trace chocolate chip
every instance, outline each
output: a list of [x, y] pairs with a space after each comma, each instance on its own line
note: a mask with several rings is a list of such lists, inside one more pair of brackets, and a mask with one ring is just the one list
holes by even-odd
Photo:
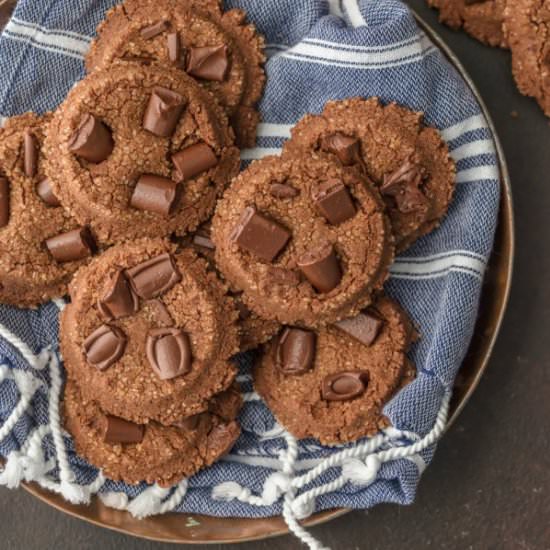
[[178, 123], [185, 106], [185, 100], [183, 96], [177, 93], [165, 88], [158, 86], [154, 88], [145, 111], [142, 124], [143, 128], [156, 135], [162, 137], [170, 137], [174, 132]]
[[206, 80], [215, 81], [222, 81], [226, 78], [229, 67], [228, 51], [225, 45], [220, 46], [192, 48], [189, 51], [186, 72], [194, 77]]
[[290, 185], [286, 184], [274, 183], [270, 187], [270, 194], [274, 197], [280, 199], [289, 199], [298, 196], [299, 191]]
[[176, 168], [178, 181], [183, 181], [191, 179], [197, 176], [203, 172], [212, 168], [218, 164], [218, 159], [212, 148], [204, 142], [199, 142], [183, 149], [172, 156], [172, 161]]
[[69, 150], [79, 157], [93, 164], [97, 164], [107, 159], [112, 153], [114, 146], [113, 138], [109, 129], [104, 123], [94, 116], [90, 114], [84, 114], [81, 119], [77, 128], [74, 132], [69, 141]]
[[365, 310], [356, 316], [351, 318], [345, 319], [334, 324], [338, 327], [338, 328], [354, 338], [363, 344], [369, 346], [373, 344], [381, 330], [383, 322], [376, 314], [368, 310]]
[[309, 251], [300, 258], [297, 263], [302, 272], [308, 280], [318, 292], [325, 293], [329, 292], [335, 288], [341, 282], [342, 274], [340, 264], [331, 244], [327, 244]]
[[164, 253], [127, 270], [126, 274], [129, 279], [135, 293], [140, 297], [144, 299], [150, 299], [163, 293], [166, 292], [181, 280], [181, 276], [175, 264], [173, 257], [168, 253]]
[[329, 375], [324, 378], [321, 389], [322, 399], [329, 401], [345, 401], [353, 399], [363, 394], [366, 390], [368, 384], [369, 378], [368, 372], [353, 371], [351, 372], [341, 372], [333, 375]]
[[325, 218], [333, 225], [338, 225], [346, 221], [355, 215], [356, 209], [347, 186], [337, 179], [332, 179], [322, 183], [312, 190], [312, 197], [318, 209]]
[[320, 146], [322, 150], [336, 155], [343, 165], [348, 166], [358, 163], [363, 165], [363, 161], [361, 155], [360, 143], [358, 139], [338, 132], [339, 133], [332, 134], [321, 139]]
[[24, 172], [26, 176], [31, 178], [36, 175], [38, 168], [39, 145], [36, 136], [28, 130], [24, 133]]
[[98, 300], [98, 308], [103, 317], [107, 320], [117, 319], [131, 315], [137, 312], [139, 308], [139, 301], [138, 296], [134, 293], [128, 280], [125, 274], [122, 270], [118, 270], [109, 282], [106, 290], [102, 297]]
[[278, 368], [285, 374], [302, 374], [310, 370], [313, 366], [315, 358], [316, 348], [316, 334], [312, 331], [295, 328], [285, 328], [279, 338], [275, 351], [275, 361]]
[[53, 207], [59, 207], [61, 204], [53, 192], [50, 180], [47, 177], [37, 184], [36, 189], [38, 195], [46, 205]]
[[292, 234], [287, 229], [277, 222], [257, 212], [254, 207], [247, 207], [244, 211], [237, 225], [232, 232], [230, 236], [231, 240], [236, 242], [238, 246], [266, 261], [271, 262], [284, 249]]
[[133, 444], [140, 443], [143, 439], [145, 431], [145, 426], [133, 423], [125, 420], [121, 418], [110, 415], [106, 415], [106, 424], [104, 438], [105, 443], [112, 444]]
[[175, 65], [179, 65], [181, 61], [181, 44], [178, 32], [172, 32], [167, 35], [167, 42], [168, 56], [170, 61]]
[[100, 370], [104, 370], [116, 363], [123, 355], [126, 347], [127, 339], [123, 331], [119, 328], [115, 326], [104, 324], [87, 337], [83, 344], [83, 351], [89, 364]]
[[238, 424], [235, 420], [227, 424], [219, 424], [212, 429], [208, 435], [207, 442], [207, 453], [210, 455], [219, 457], [228, 453], [234, 445], [240, 434], [240, 429]]
[[163, 20], [143, 28], [139, 31], [143, 39], [148, 40], [164, 32], [169, 29], [170, 25], [168, 21]]
[[165, 216], [169, 216], [172, 212], [177, 204], [178, 192], [178, 187], [177, 183], [170, 179], [155, 175], [146, 174], [139, 177], [130, 200], [130, 205], [136, 209], [153, 212]]
[[50, 238], [45, 241], [45, 245], [55, 260], [60, 263], [80, 260], [92, 255], [96, 248], [94, 239], [88, 227], [83, 227]]
[[174, 328], [157, 328], [149, 331], [146, 344], [146, 355], [151, 366], [157, 375], [162, 380], [168, 380], [185, 374], [190, 371], [192, 359], [191, 347], [188, 335], [180, 329]]
[[384, 182], [380, 189], [383, 195], [393, 197], [396, 203], [398, 210], [403, 213], [410, 213], [428, 208], [428, 200], [419, 188], [422, 182], [423, 176], [422, 168], [416, 163], [406, 160], [400, 167], [390, 174], [384, 175]]
[[193, 237], [192, 241], [194, 245], [204, 249], [211, 250], [215, 250], [215, 245], [212, 240], [208, 236], [196, 233]]
[[10, 185], [8, 179], [4, 177], [0, 177], [0, 228], [5, 227], [9, 223], [10, 213]]

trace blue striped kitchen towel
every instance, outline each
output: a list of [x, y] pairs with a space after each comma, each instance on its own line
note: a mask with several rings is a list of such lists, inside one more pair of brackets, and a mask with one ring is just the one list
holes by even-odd
[[[104, 479], [100, 472], [75, 455], [70, 437], [60, 427], [59, 396], [63, 381], [63, 366], [58, 364], [57, 319], [61, 302], [51, 303], [31, 312], [0, 305], [0, 454], [8, 459], [0, 482], [13, 487], [22, 479], [31, 479], [75, 502], [86, 501], [96, 491], [108, 505], [127, 509], [138, 516], [172, 510], [221, 516], [262, 517], [286, 513], [285, 518], [308, 516], [312, 511], [336, 507], [367, 508], [379, 502], [411, 503], [421, 474], [434, 455], [434, 441], [442, 432], [450, 390], [473, 333], [485, 269], [493, 244], [499, 204], [500, 179], [493, 137], [479, 106], [465, 82], [420, 28], [408, 8], [397, 0], [227, 0], [227, 8], [244, 8], [266, 39], [268, 84], [260, 107], [263, 119], [256, 148], [242, 151], [245, 162], [279, 151], [291, 128], [306, 112], [320, 112], [327, 100], [357, 96], [378, 96], [385, 102], [394, 101], [425, 113], [427, 123], [441, 129], [458, 167], [456, 195], [442, 227], [421, 240], [396, 261], [386, 290], [409, 311], [424, 335], [410, 354], [418, 369], [418, 377], [384, 408], [394, 427], [370, 439], [336, 449], [323, 448], [314, 439], [297, 443], [281, 428], [253, 390], [250, 375], [251, 355], [239, 357], [240, 376], [246, 403], [241, 416], [243, 434], [228, 458], [168, 490], [153, 486], [131, 487]], [[31, 109], [40, 112], [56, 108], [76, 81], [84, 77], [83, 59], [96, 27], [114, 0], [20, 0], [14, 15], [0, 39], [0, 115], [11, 116]]]

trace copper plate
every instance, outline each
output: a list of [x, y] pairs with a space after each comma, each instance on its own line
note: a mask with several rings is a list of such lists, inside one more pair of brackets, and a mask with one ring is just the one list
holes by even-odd
[[[485, 280], [479, 317], [469, 351], [456, 381], [449, 424], [455, 420], [475, 389], [486, 367], [502, 322], [510, 290], [514, 252], [514, 225], [510, 181], [502, 149], [486, 107], [470, 77], [462, 65], [442, 40], [422, 19], [417, 16], [418, 23], [435, 44], [441, 49], [467, 82], [481, 105], [495, 136], [502, 177], [502, 195], [498, 229], [494, 248]], [[33, 495], [61, 511], [99, 526], [148, 539], [177, 543], [231, 543], [262, 539], [288, 533], [286, 526], [281, 517], [263, 519], [221, 518], [181, 514], [168, 514], [142, 520], [135, 519], [129, 513], [107, 508], [96, 497], [89, 506], [75, 506], [65, 501], [59, 496], [30, 483], [23, 486]], [[325, 522], [346, 513], [348, 509], [337, 509], [316, 514], [305, 521], [305, 525], [313, 525]], [[15, 1], [0, 2], [0, 23], [4, 22]]]

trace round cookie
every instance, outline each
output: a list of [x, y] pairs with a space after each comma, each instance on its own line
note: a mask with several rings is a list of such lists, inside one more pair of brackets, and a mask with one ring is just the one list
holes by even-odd
[[[243, 352], [253, 349], [270, 340], [280, 330], [280, 324], [272, 320], [263, 319], [250, 310], [243, 302], [241, 296], [241, 292], [236, 291], [230, 293], [234, 300], [235, 305], [239, 313], [240, 345], [240, 351]], [[194, 234], [189, 236], [186, 240], [188, 244], [194, 248], [200, 255], [208, 259], [215, 268], [215, 246], [211, 238], [211, 224], [208, 222], [200, 227]]]
[[515, 80], [521, 93], [536, 99], [546, 115], [550, 117], [550, 32], [550, 5], [546, 2], [530, 0], [517, 0], [508, 4], [505, 13], [505, 30], [512, 54], [512, 67]]
[[362, 437], [372, 435], [389, 424], [382, 412], [384, 405], [401, 388], [414, 378], [415, 368], [405, 355], [416, 333], [405, 312], [389, 298], [380, 297], [373, 306], [356, 317], [314, 332], [292, 327], [284, 328], [278, 337], [265, 347], [265, 352], [254, 370], [255, 389], [265, 401], [279, 422], [298, 438], [315, 437], [327, 446], [354, 441]]
[[396, 242], [396, 252], [402, 252], [417, 239], [433, 230], [446, 213], [453, 194], [455, 183], [455, 165], [438, 130], [422, 125], [422, 115], [393, 103], [383, 106], [377, 98], [353, 98], [345, 100], [328, 102], [320, 115], [307, 115], [292, 129], [292, 139], [285, 143], [284, 153], [303, 153], [312, 149], [325, 152], [345, 165], [359, 166], [378, 187], [387, 206]]
[[89, 224], [102, 242], [111, 243], [143, 237], [166, 236], [173, 232], [180, 235], [192, 230], [212, 214], [218, 196], [239, 169], [239, 151], [233, 144], [233, 134], [222, 111], [211, 95], [180, 71], [127, 63], [96, 72], [73, 88], [53, 118], [45, 145], [47, 157], [47, 172], [55, 192], [65, 207], [83, 224]]
[[285, 158], [267, 157], [254, 163], [235, 179], [218, 204], [212, 224], [212, 239], [216, 246], [215, 254], [217, 266], [232, 288], [243, 292], [242, 299], [246, 306], [262, 318], [289, 324], [319, 326], [351, 315], [370, 303], [372, 292], [382, 286], [393, 258], [393, 241], [389, 224], [379, 195], [366, 178], [354, 168], [344, 167], [326, 156], [302, 154]]
[[42, 147], [46, 127], [51, 115], [41, 117], [32, 113], [27, 113], [7, 120], [0, 132], [0, 302], [23, 307], [34, 306], [65, 294], [72, 274], [82, 265], [95, 250], [94, 238], [88, 230], [79, 226], [60, 206], [45, 175], [45, 164]]
[[440, 10], [440, 21], [455, 29], [462, 28], [469, 34], [480, 41], [491, 46], [506, 48], [508, 44], [503, 29], [504, 13], [508, 0], [428, 0], [429, 5]]
[[235, 419], [239, 411], [241, 399], [237, 391], [232, 389], [217, 396], [211, 403], [208, 411], [171, 426], [164, 426], [153, 421], [144, 426], [125, 421], [105, 414], [97, 403], [84, 399], [74, 381], [68, 381], [65, 388], [64, 401], [64, 413], [65, 427], [72, 434], [77, 452], [102, 471], [110, 479], [136, 485], [143, 481], [168, 487], [212, 464], [228, 452], [240, 436], [240, 427]]
[[263, 52], [264, 41], [252, 24], [247, 23], [245, 11], [235, 9], [225, 12], [214, 2], [207, 6], [201, 3], [178, 0], [127, 0], [108, 11], [105, 19], [98, 28], [98, 36], [92, 43], [86, 58], [86, 65], [88, 72], [106, 68], [115, 61], [140, 59], [144, 63], [158, 62], [165, 66], [175, 66], [185, 71], [207, 89], [215, 94], [230, 116], [240, 147], [253, 147], [259, 115], [255, 107], [261, 96], [265, 82], [265, 76], [262, 66], [265, 60]]
[[145, 423], [150, 419], [166, 424], [205, 410], [209, 399], [230, 385], [236, 374], [236, 367], [228, 360], [238, 349], [237, 312], [231, 298], [226, 296], [226, 289], [206, 262], [189, 249], [178, 250], [166, 241], [144, 239], [113, 247], [78, 272], [70, 286], [71, 301], [61, 315], [60, 344], [69, 378], [76, 380], [85, 398], [97, 401], [105, 412], [138, 423]]

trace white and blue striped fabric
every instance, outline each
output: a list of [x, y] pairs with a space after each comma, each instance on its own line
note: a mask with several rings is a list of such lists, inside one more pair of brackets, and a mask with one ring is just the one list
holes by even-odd
[[[383, 102], [394, 101], [425, 113], [426, 122], [442, 130], [458, 168], [456, 195], [441, 228], [418, 242], [394, 263], [386, 290], [410, 312], [423, 335], [410, 354], [418, 369], [418, 377], [384, 408], [399, 436], [392, 445], [405, 445], [431, 432], [472, 337], [486, 265], [493, 245], [499, 202], [499, 170], [490, 128], [466, 83], [419, 28], [407, 7], [397, 0], [227, 0], [227, 8], [244, 8], [266, 40], [268, 82], [261, 105], [262, 119], [256, 148], [243, 151], [244, 162], [278, 152], [292, 127], [306, 112], [319, 113], [327, 100], [357, 96], [379, 96]], [[58, 313], [62, 303], [50, 303], [32, 312], [0, 305], [0, 455], [28, 460], [11, 469], [11, 476], [36, 480], [78, 502], [78, 491], [67, 491], [70, 485], [101, 493], [108, 504], [123, 507], [144, 492], [158, 501], [157, 511], [172, 510], [221, 516], [255, 517], [277, 515], [283, 511], [282, 500], [265, 489], [283, 467], [288, 439], [251, 386], [249, 355], [238, 358], [246, 403], [240, 419], [244, 432], [229, 457], [168, 492], [144, 486], [132, 487], [102, 479], [97, 470], [75, 455], [69, 435], [59, 430], [59, 383], [62, 370], [56, 371]], [[84, 77], [83, 59], [97, 25], [114, 0], [21, 0], [0, 39], [0, 115], [5, 117], [31, 110], [42, 112], [56, 108], [76, 81]], [[292, 469], [305, 480], [295, 493], [318, 488], [310, 511], [336, 507], [367, 508], [381, 502], [412, 503], [419, 477], [433, 456], [434, 444], [406, 458], [384, 461], [377, 465], [375, 478], [362, 484], [343, 477], [341, 467], [330, 467], [325, 460], [343, 449], [328, 449], [311, 440], [299, 443]], [[240, 489], [245, 493], [227, 496], [223, 489]], [[16, 485], [8, 479], [6, 467], [0, 482]], [[322, 465], [320, 475], [303, 476]], [[256, 503], [249, 495], [259, 495]]]

